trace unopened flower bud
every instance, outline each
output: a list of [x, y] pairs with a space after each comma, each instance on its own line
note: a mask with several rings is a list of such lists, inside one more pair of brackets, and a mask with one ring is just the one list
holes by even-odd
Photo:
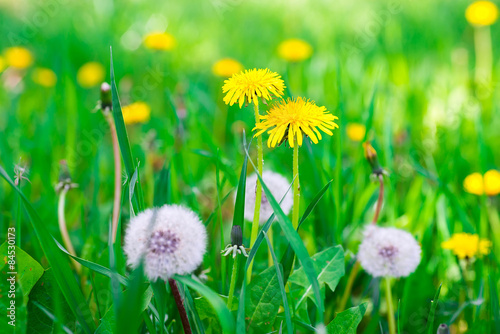
[[101, 84], [101, 106], [104, 111], [107, 108], [111, 109], [112, 108], [112, 104], [111, 87], [108, 83], [105, 82]]
[[237, 225], [236, 225], [232, 227], [231, 234], [231, 244], [234, 246], [242, 246], [243, 242], [241, 226]]
[[384, 174], [384, 171], [380, 165], [378, 159], [377, 153], [375, 149], [373, 147], [369, 141], [363, 143], [365, 157], [366, 159], [369, 163], [372, 169], [372, 173], [376, 175], [380, 175]]
[[446, 324], [443, 323], [439, 325], [437, 332], [437, 334], [448, 334], [450, 333], [449, 328]]

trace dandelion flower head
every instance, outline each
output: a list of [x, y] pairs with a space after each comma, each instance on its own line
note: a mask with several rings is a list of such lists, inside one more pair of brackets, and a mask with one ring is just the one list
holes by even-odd
[[473, 173], [469, 175], [464, 179], [463, 184], [465, 191], [469, 192], [469, 193], [481, 196], [481, 195], [485, 194], [488, 196], [495, 196], [500, 194], [500, 172], [494, 169], [486, 172], [484, 176], [479, 173]]
[[232, 76], [233, 74], [241, 72], [243, 70], [243, 66], [241, 63], [234, 59], [230, 58], [224, 58], [219, 60], [213, 65], [212, 70], [213, 74], [220, 77], [224, 77], [227, 78]]
[[172, 35], [165, 32], [154, 32], [145, 36], [144, 41], [144, 45], [148, 48], [154, 50], [165, 51], [169, 51], [173, 49], [175, 45], [175, 40]]
[[406, 231], [391, 227], [386, 228], [369, 225], [364, 232], [364, 238], [359, 247], [358, 258], [363, 268], [370, 274], [375, 277], [405, 277], [413, 273], [421, 261], [421, 248], [413, 236]]
[[32, 80], [36, 83], [44, 87], [50, 88], [51, 87], [55, 86], [55, 85], [57, 81], [57, 77], [55, 73], [50, 69], [46, 68], [37, 68], [33, 70], [32, 76]]
[[77, 75], [77, 80], [80, 85], [85, 88], [90, 88], [102, 83], [104, 79], [105, 75], [105, 71], [104, 66], [97, 62], [88, 62], [79, 68]]
[[27, 49], [19, 46], [9, 47], [11, 48], [6, 49], [5, 54], [5, 60], [8, 65], [17, 69], [24, 69], [30, 66], [33, 62], [33, 57], [31, 52]]
[[497, 21], [498, 17], [498, 8], [493, 2], [489, 1], [476, 1], [471, 4], [467, 7], [465, 15], [468, 22], [475, 26], [487, 26], [491, 25]]
[[302, 61], [308, 59], [311, 55], [313, 50], [310, 44], [303, 40], [299, 39], [288, 39], [280, 43], [278, 47], [278, 53], [281, 58], [288, 61], [293, 62], [297, 62]]
[[303, 133], [307, 136], [316, 144], [323, 138], [319, 130], [329, 135], [333, 135], [332, 130], [339, 127], [334, 121], [339, 117], [334, 116], [327, 111], [325, 107], [319, 107], [313, 102], [299, 97], [296, 99], [290, 99], [276, 103], [268, 110], [266, 115], [261, 116], [261, 122], [257, 124], [253, 130], [257, 131], [254, 136], [258, 136], [267, 131], [269, 135], [268, 146], [273, 147], [280, 145], [283, 141], [288, 140], [290, 147], [294, 147], [296, 140], [299, 147], [303, 144]]
[[152, 282], [159, 278], [166, 280], [176, 274], [183, 275], [192, 273], [202, 262], [206, 250], [207, 242], [206, 229], [197, 215], [191, 210], [179, 205], [165, 205], [159, 208], [145, 210], [130, 220], [125, 237], [124, 251], [127, 257], [127, 263], [131, 268], [136, 268], [143, 262], [146, 275]]
[[490, 249], [492, 245], [491, 241], [484, 239], [480, 239], [477, 234], [461, 233], [454, 233], [450, 239], [441, 243], [441, 248], [451, 250], [457, 257], [461, 259], [468, 258], [472, 258], [478, 256], [486, 255], [490, 253]]
[[364, 138], [366, 132], [366, 128], [363, 124], [355, 123], [350, 123], [346, 126], [346, 130], [348, 138], [353, 141], [358, 142], [362, 141]]
[[151, 108], [147, 103], [139, 101], [140, 102], [135, 102], [129, 105], [122, 107], [122, 112], [125, 125], [126, 124], [144, 123], [150, 120]]
[[[270, 171], [263, 171], [262, 176], [264, 182], [271, 192], [273, 196], [280, 205], [285, 215], [289, 214], [293, 205], [293, 199], [292, 190], [289, 191], [290, 183], [285, 177], [280, 174]], [[256, 192], [257, 176], [255, 173], [246, 178], [245, 205], [244, 217], [248, 221], [252, 221], [254, 216]], [[264, 193], [262, 193], [259, 220], [259, 224], [265, 224], [274, 212]]]
[[227, 105], [232, 105], [237, 102], [239, 103], [239, 107], [241, 108], [245, 102], [258, 104], [258, 99], [269, 100], [274, 96], [279, 97], [283, 96], [284, 82], [279, 74], [268, 69], [252, 69], [233, 74], [231, 78], [225, 80], [222, 89], [225, 94], [224, 101]]

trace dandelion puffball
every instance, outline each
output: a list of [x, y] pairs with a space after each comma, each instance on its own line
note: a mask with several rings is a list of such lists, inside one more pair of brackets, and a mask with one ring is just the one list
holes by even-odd
[[[278, 203], [283, 199], [281, 203], [281, 207], [285, 215], [288, 215], [293, 205], [293, 196], [291, 191], [288, 191], [290, 187], [290, 184], [286, 178], [277, 173], [269, 171], [264, 171], [262, 177], [265, 183]], [[256, 192], [257, 174], [253, 174], [246, 178], [245, 207], [244, 216], [246, 220], [253, 221], [255, 206]], [[267, 221], [274, 212], [263, 191], [262, 195], [259, 219], [259, 223], [262, 224], [266, 223]]]
[[134, 269], [140, 265], [142, 259], [144, 259], [144, 269], [147, 277], [153, 281], [159, 278], [166, 280], [175, 274], [184, 275], [193, 272], [201, 263], [206, 250], [207, 237], [205, 228], [198, 216], [191, 210], [179, 205], [165, 205], [159, 208], [147, 209], [130, 220], [125, 237], [124, 251], [127, 257], [127, 264]]
[[375, 277], [405, 277], [414, 272], [421, 260], [421, 248], [413, 236], [406, 231], [394, 228], [384, 228], [371, 225], [364, 230], [364, 238], [359, 248], [358, 255], [358, 259], [364, 269], [370, 274]]

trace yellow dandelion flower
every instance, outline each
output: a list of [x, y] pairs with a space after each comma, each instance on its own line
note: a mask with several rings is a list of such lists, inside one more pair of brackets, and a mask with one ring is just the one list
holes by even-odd
[[485, 194], [488, 196], [495, 196], [500, 194], [500, 173], [496, 170], [490, 170], [484, 174], [484, 178], [480, 173], [474, 173], [467, 176], [464, 180], [463, 185], [466, 192], [477, 195], [481, 195]]
[[487, 196], [494, 196], [500, 194], [500, 172], [496, 170], [490, 170], [485, 173], [484, 178], [484, 191]]
[[77, 73], [77, 80], [80, 85], [85, 88], [89, 88], [101, 84], [105, 77], [105, 71], [104, 66], [97, 62], [89, 62], [80, 67]]
[[363, 124], [355, 123], [351, 123], [347, 125], [346, 129], [347, 135], [350, 140], [358, 142], [364, 139], [365, 134], [366, 132], [366, 128]]
[[235, 74], [230, 78], [224, 81], [224, 84], [222, 88], [223, 93], [227, 93], [223, 100], [227, 104], [232, 105], [238, 101], [241, 109], [245, 100], [249, 103], [253, 102], [258, 105], [258, 98], [265, 100], [271, 99], [273, 95], [277, 97], [281, 97], [285, 87], [280, 75], [267, 69], [254, 69], [250, 70], [246, 70]]
[[0, 73], [4, 70], [6, 66], [6, 62], [4, 58], [0, 56]]
[[155, 50], [166, 51], [172, 50], [175, 45], [175, 40], [172, 35], [165, 32], [153, 32], [144, 37], [144, 44], [147, 48]]
[[15, 46], [17, 47], [12, 47], [8, 48], [5, 52], [5, 60], [8, 65], [18, 69], [24, 69], [30, 66], [33, 62], [33, 58], [32, 54], [27, 48], [21, 47]]
[[293, 62], [297, 62], [302, 61], [308, 59], [311, 55], [313, 51], [311, 45], [304, 41], [300, 39], [288, 39], [280, 43], [278, 47], [278, 53], [281, 58], [288, 61]]
[[122, 107], [122, 112], [125, 125], [126, 124], [144, 123], [150, 120], [151, 109], [149, 105], [144, 102], [136, 102], [129, 105]]
[[441, 248], [451, 250], [455, 255], [461, 259], [467, 258], [471, 258], [476, 256], [480, 256], [489, 254], [491, 249], [492, 245], [491, 241], [484, 239], [480, 239], [477, 234], [461, 233], [454, 233], [450, 239], [441, 243]]
[[224, 77], [229, 77], [236, 73], [240, 73], [243, 69], [243, 65], [239, 62], [231, 58], [224, 58], [219, 60], [213, 65], [212, 70], [213, 74], [217, 76]]
[[475, 26], [487, 26], [491, 25], [497, 21], [498, 17], [498, 10], [497, 6], [493, 3], [489, 1], [476, 1], [467, 7], [465, 15], [468, 22]]
[[55, 73], [50, 69], [46, 68], [35, 68], [32, 74], [32, 80], [36, 83], [44, 87], [54, 87], [57, 81], [57, 77]]
[[260, 116], [261, 122], [256, 124], [254, 130], [258, 132], [253, 136], [258, 136], [266, 131], [269, 135], [268, 143], [268, 147], [274, 147], [279, 144], [288, 139], [290, 147], [294, 147], [296, 139], [298, 146], [302, 146], [303, 138], [303, 133], [310, 138], [315, 143], [322, 139], [319, 129], [329, 135], [333, 135], [332, 130], [339, 127], [334, 121], [338, 118], [328, 112], [325, 107], [318, 107], [314, 102], [299, 97], [296, 99], [289, 99], [286, 101], [282, 101], [273, 105], [266, 115]]

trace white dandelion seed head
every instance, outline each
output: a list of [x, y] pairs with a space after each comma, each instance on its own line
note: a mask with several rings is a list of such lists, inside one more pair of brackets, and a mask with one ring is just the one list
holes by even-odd
[[206, 250], [207, 242], [206, 229], [197, 215], [191, 210], [179, 205], [165, 205], [159, 208], [147, 209], [130, 220], [126, 231], [124, 249], [127, 259], [127, 264], [135, 270], [144, 258], [144, 269], [147, 277], [153, 281], [159, 278], [166, 280], [175, 274], [183, 275], [192, 273], [201, 263]]
[[414, 272], [421, 260], [421, 248], [413, 236], [406, 231], [391, 227], [387, 228], [370, 225], [364, 230], [364, 238], [359, 247], [358, 258], [363, 268], [370, 274], [375, 277], [405, 277]]
[[[288, 191], [291, 185], [285, 177], [277, 173], [269, 171], [263, 171], [262, 178], [278, 203], [283, 199], [281, 203], [281, 207], [286, 216], [288, 215], [293, 205], [293, 199], [292, 190]], [[253, 221], [255, 206], [257, 176], [255, 173], [247, 177], [246, 181], [245, 202], [244, 218], [248, 221]], [[259, 220], [260, 225], [266, 223], [267, 221], [274, 212], [263, 191], [262, 192], [262, 196]]]

